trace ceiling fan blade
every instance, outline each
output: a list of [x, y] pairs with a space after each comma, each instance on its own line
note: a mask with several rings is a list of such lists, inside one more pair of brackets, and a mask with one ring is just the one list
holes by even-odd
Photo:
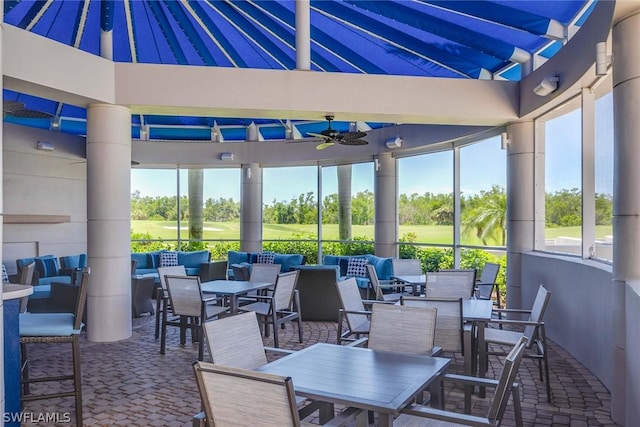
[[41, 111], [28, 109], [21, 109], [6, 113], [14, 117], [30, 119], [48, 119], [53, 117], [53, 115], [49, 113]]
[[307, 131], [307, 135], [310, 136], [324, 139], [328, 139], [329, 138], [325, 135], [316, 133], [308, 132]]
[[23, 102], [17, 101], [3, 101], [3, 112], [9, 114], [19, 110], [22, 110], [26, 108], [26, 106]]
[[339, 135], [340, 139], [347, 140], [360, 139], [366, 136], [368, 134], [364, 132], [344, 132], [346, 133], [342, 133]]
[[339, 141], [340, 144], [345, 145], [350, 145], [354, 146], [359, 145], [367, 145], [368, 143], [367, 141], [360, 139], [343, 139]]
[[323, 150], [332, 146], [335, 145], [335, 142], [325, 142], [318, 144], [316, 147], [317, 150]]

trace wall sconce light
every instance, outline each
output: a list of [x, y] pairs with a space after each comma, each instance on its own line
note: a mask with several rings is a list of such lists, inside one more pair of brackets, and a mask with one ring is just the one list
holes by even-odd
[[37, 150], [46, 151], [54, 151], [54, 146], [51, 142], [43, 141], [38, 141], [36, 147]]
[[220, 154], [220, 160], [225, 161], [233, 161], [234, 159], [234, 153], [224, 152]]
[[252, 173], [250, 168], [246, 168], [245, 173], [245, 175], [247, 179], [251, 179]]
[[389, 149], [400, 148], [403, 140], [399, 136], [395, 136], [395, 137], [390, 138], [385, 141], [385, 144]]
[[375, 158], [374, 161], [374, 167], [376, 172], [379, 171], [380, 167], [379, 159], [377, 158]]
[[596, 68], [596, 76], [605, 76], [607, 73], [609, 68], [612, 64], [613, 56], [607, 54], [607, 46], [606, 42], [598, 42], [596, 45], [596, 60], [595, 64]]
[[559, 78], [556, 76], [551, 77], [547, 77], [542, 80], [533, 90], [536, 95], [541, 96], [546, 96], [550, 94], [555, 91], [558, 87]]
[[507, 150], [507, 149], [510, 144], [510, 139], [508, 138], [508, 134], [505, 132], [504, 131], [501, 135], [501, 149], [503, 150]]

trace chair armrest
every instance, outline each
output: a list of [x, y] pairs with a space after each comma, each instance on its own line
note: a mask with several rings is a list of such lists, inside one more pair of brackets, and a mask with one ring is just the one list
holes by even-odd
[[400, 411], [403, 413], [418, 417], [433, 419], [448, 422], [473, 426], [490, 426], [494, 427], [496, 423], [492, 423], [489, 419], [476, 416], [451, 412], [415, 404], [412, 404]]
[[471, 385], [489, 387], [497, 387], [499, 381], [494, 379], [485, 378], [454, 374], [445, 374], [439, 377], [439, 380], [462, 385]]
[[347, 344], [346, 347], [364, 347], [365, 343], [369, 342], [368, 341], [368, 337], [363, 337]]
[[349, 310], [339, 309], [339, 312], [343, 313], [352, 314], [356, 314], [371, 315], [371, 311], [363, 311]]
[[292, 350], [277, 348], [265, 346], [263, 350], [278, 354], [287, 355], [292, 354], [296, 352], [295, 350]]
[[258, 296], [250, 295], [243, 295], [240, 297], [244, 300], [252, 300], [258, 302], [270, 302], [273, 300], [273, 296], [267, 295], [256, 295]]
[[514, 325], [535, 326], [542, 326], [544, 325], [544, 321], [515, 320], [503, 319], [493, 319], [489, 321], [486, 323], [491, 324], [509, 324]]
[[530, 314], [531, 312], [531, 310], [521, 309], [495, 309], [491, 310], [494, 312], [507, 313], [511, 313]]

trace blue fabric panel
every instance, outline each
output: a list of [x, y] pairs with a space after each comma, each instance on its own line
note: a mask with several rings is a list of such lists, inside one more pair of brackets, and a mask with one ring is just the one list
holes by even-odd
[[286, 272], [291, 271], [295, 267], [301, 265], [303, 261], [303, 255], [299, 254], [275, 254], [274, 263], [281, 264], [281, 272]]
[[185, 267], [185, 271], [188, 276], [198, 276], [200, 273], [200, 268], [198, 267]]
[[74, 315], [70, 313], [21, 313], [19, 320], [19, 330], [21, 336], [68, 336], [80, 333], [80, 330], [73, 329], [74, 319]]
[[60, 261], [64, 269], [65, 268], [83, 268], [87, 266], [87, 258], [86, 254], [80, 254], [76, 255], [72, 255], [60, 257]]
[[165, 252], [167, 250], [163, 250], [159, 251], [153, 252], [147, 254], [148, 257], [147, 268], [152, 268], [156, 269], [156, 268], [160, 267], [160, 256], [159, 256], [161, 252]]
[[389, 280], [393, 273], [393, 269], [392, 258], [384, 258], [378, 257], [374, 255], [367, 255], [368, 262], [375, 267], [377, 275], [380, 280]]
[[8, 415], [15, 416], [14, 420], [20, 419], [16, 417], [20, 414], [21, 404], [20, 399], [21, 395], [20, 391], [21, 387], [21, 352], [19, 336], [19, 299], [4, 301], [3, 313], [4, 355], [4, 378], [0, 382], [4, 387], [5, 392], [4, 411], [4, 427], [19, 427], [20, 423], [16, 421], [12, 422], [6, 419]]
[[370, 287], [370, 283], [368, 278], [360, 277], [356, 277], [356, 282], [359, 288], [361, 288], [366, 289]]
[[249, 257], [248, 262], [251, 263], [256, 263], [257, 261], [257, 252], [253, 252], [248, 254]]
[[58, 275], [59, 269], [58, 262], [57, 258], [36, 258], [36, 267], [38, 274], [40, 278], [53, 277]]
[[249, 256], [247, 252], [232, 251], [228, 251], [228, 264], [229, 266], [233, 264], [238, 264], [249, 261]]
[[141, 268], [136, 268], [136, 275], [140, 275], [155, 274], [157, 275], [157, 269], [146, 268], [140, 269]]
[[16, 262], [17, 270], [19, 271], [25, 266], [35, 261], [35, 257], [33, 258], [29, 258], [17, 259]]
[[137, 262], [136, 266], [136, 270], [145, 269], [149, 268], [149, 258], [147, 253], [131, 253], [131, 260]]
[[51, 294], [51, 286], [47, 284], [43, 284], [42, 285], [34, 286], [33, 291], [33, 292], [29, 297], [30, 300], [43, 299], [50, 298]]
[[339, 260], [343, 257], [332, 255], [324, 255], [323, 260], [323, 264], [326, 265], [339, 265]]
[[71, 284], [71, 277], [69, 276], [50, 276], [52, 277], [48, 277], [40, 278], [38, 280], [38, 286], [34, 287], [34, 289], [39, 287], [43, 285], [49, 285], [54, 282], [67, 284]]
[[345, 277], [348, 269], [348, 262], [349, 258], [347, 257], [342, 257], [339, 259], [339, 263], [340, 275]]
[[178, 264], [183, 265], [187, 268], [196, 268], [199, 270], [201, 263], [208, 263], [210, 256], [210, 252], [206, 250], [201, 251], [185, 252], [178, 252]]

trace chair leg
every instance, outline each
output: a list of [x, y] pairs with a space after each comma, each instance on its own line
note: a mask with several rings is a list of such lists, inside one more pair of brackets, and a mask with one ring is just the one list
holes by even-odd
[[187, 322], [188, 318], [184, 316], [180, 316], [180, 321], [179, 319], [180, 325], [180, 344], [184, 346], [186, 343], [186, 334]]
[[162, 299], [162, 297], [159, 291], [156, 296], [156, 303], [155, 324], [155, 339], [159, 339], [161, 312], [160, 314]]
[[198, 361], [203, 361], [204, 353], [204, 334], [203, 325], [201, 321], [198, 327], [199, 344], [198, 342]]
[[303, 331], [302, 327], [301, 318], [299, 315], [297, 319], [298, 326], [299, 342], [302, 343], [303, 341]]
[[30, 394], [30, 389], [28, 380], [29, 378], [29, 365], [27, 351], [27, 346], [25, 343], [21, 343], [21, 357], [22, 361], [21, 366], [21, 375], [22, 381], [23, 395], [27, 395]]
[[272, 310], [272, 315], [271, 313], [273, 330], [274, 340], [274, 347], [279, 348], [278, 336], [277, 321], [277, 315], [275, 311], [276, 310]]
[[160, 354], [164, 355], [165, 353], [166, 342], [167, 316], [167, 308], [166, 303], [163, 304], [161, 331], [160, 353]]
[[520, 402], [519, 385], [515, 383], [512, 387], [512, 396], [514, 411], [515, 423], [516, 427], [523, 427], [522, 415], [521, 404]]
[[341, 345], [342, 343], [342, 329], [343, 317], [343, 313], [340, 311], [339, 310], [338, 316], [337, 335], [337, 345]]
[[542, 357], [544, 365], [545, 375], [547, 394], [547, 400], [550, 404], [552, 401], [552, 396], [551, 391], [549, 371], [547, 351], [546, 336], [544, 324], [540, 326], [541, 342], [542, 340], [541, 347]]
[[74, 380], [73, 378], [74, 386], [76, 410], [76, 423], [77, 427], [82, 427], [83, 425], [82, 391], [81, 382], [82, 382], [81, 373], [81, 366], [79, 342], [78, 336], [74, 335], [72, 343], [73, 350], [73, 360]]

